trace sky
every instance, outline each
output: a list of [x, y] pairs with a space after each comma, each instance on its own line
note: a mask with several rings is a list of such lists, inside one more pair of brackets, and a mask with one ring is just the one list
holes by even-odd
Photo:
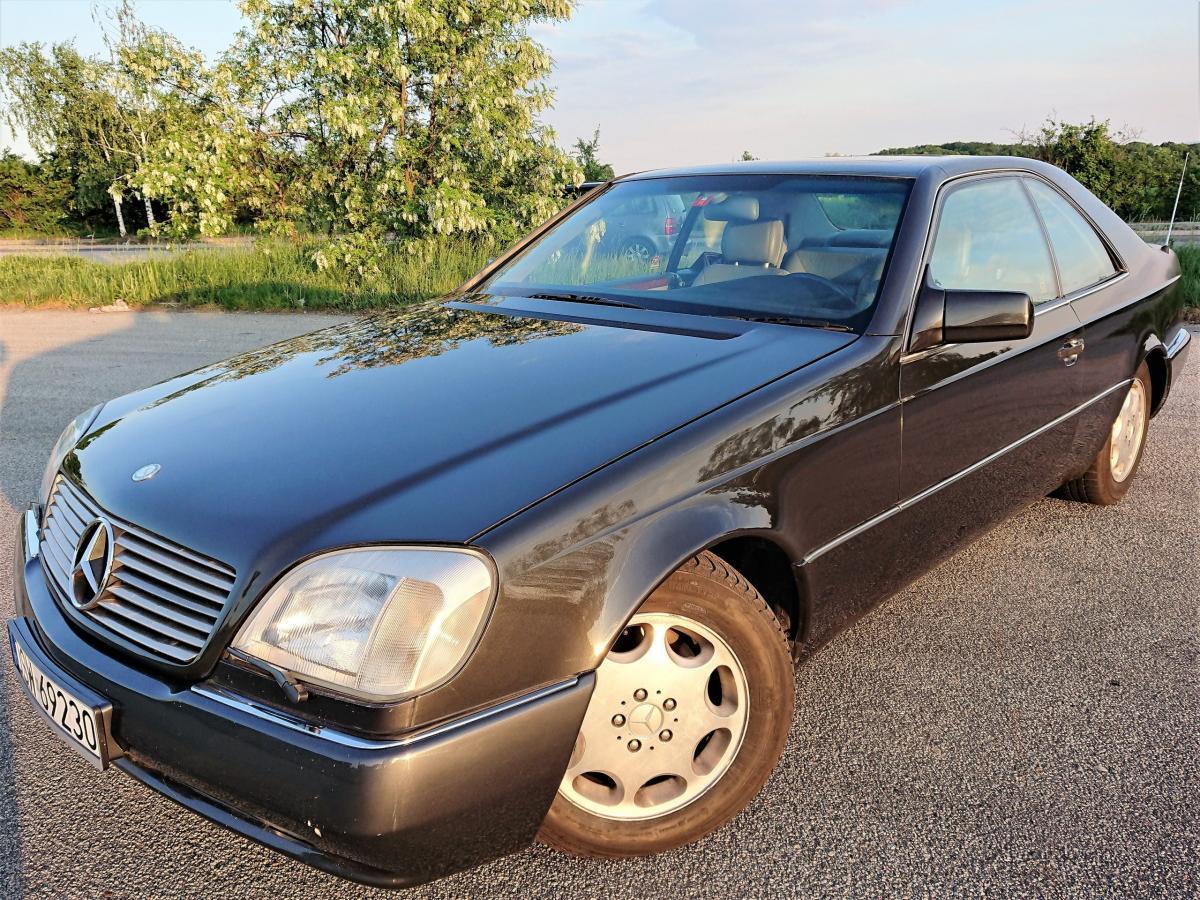
[[[887, 147], [955, 140], [1011, 141], [1020, 131], [1036, 129], [1049, 115], [1067, 121], [1106, 119], [1151, 141], [1200, 141], [1199, 3], [1194, 0], [794, 0], [583, 0], [569, 22], [535, 25], [531, 31], [554, 55], [555, 108], [545, 115], [564, 146], [600, 127], [600, 156], [619, 171], [732, 160], [746, 150], [765, 160], [868, 153]], [[73, 40], [82, 51], [97, 51], [102, 46], [93, 11], [112, 5], [109, 0], [0, 0], [0, 44]], [[219, 55], [240, 25], [234, 0], [140, 0], [139, 15], [209, 55]], [[0, 143], [28, 154], [25, 141], [0, 129]]]

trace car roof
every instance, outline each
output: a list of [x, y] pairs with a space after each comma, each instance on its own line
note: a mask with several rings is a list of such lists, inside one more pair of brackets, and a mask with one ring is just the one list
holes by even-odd
[[912, 156], [889, 156], [829, 157], [788, 161], [772, 161], [764, 160], [650, 170], [623, 176], [619, 180], [632, 180], [691, 175], [779, 174], [812, 175], [842, 175], [917, 178], [925, 173], [944, 178], [976, 171], [990, 171], [1000, 169], [1028, 169], [1038, 167], [1038, 163], [1027, 158], [1007, 156], [968, 156], [964, 155]]

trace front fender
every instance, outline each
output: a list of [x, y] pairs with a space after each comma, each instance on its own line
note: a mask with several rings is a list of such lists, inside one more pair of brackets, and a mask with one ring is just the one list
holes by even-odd
[[[500, 592], [492, 618], [471, 661], [451, 684], [457, 693], [503, 696], [594, 669], [644, 599], [689, 557], [725, 538], [752, 533], [779, 540], [771, 525], [775, 519], [766, 499], [723, 488], [640, 514], [633, 499], [617, 497], [576, 521], [566, 522], [550, 508], [531, 511], [519, 532], [502, 535], [486, 547], [500, 562]], [[420, 719], [434, 711], [417, 711]]]

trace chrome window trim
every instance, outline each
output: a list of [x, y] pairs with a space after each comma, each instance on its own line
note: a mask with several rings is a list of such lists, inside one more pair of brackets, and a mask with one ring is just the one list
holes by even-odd
[[[1051, 310], [1088, 296], [1115, 284], [1128, 277], [1129, 271], [1118, 271], [1105, 279], [1043, 304], [1039, 307], [1035, 305], [1035, 317], [1042, 312]], [[1167, 282], [1167, 286], [1172, 282]]]
[[189, 689], [192, 693], [269, 723], [353, 749], [381, 751], [410, 747], [500, 715], [574, 687], [580, 680], [576, 677], [532, 691], [452, 720], [397, 738], [367, 738], [324, 726], [318, 726], [229, 691], [205, 685], [195, 685]]
[[910, 508], [945, 488], [989, 464], [1009, 452], [1025, 444], [1071, 418], [1090, 406], [1118, 390], [1129, 385], [1133, 379], [1125, 379], [1065, 413], [943, 480], [928, 487], [847, 531], [807, 554], [800, 564], [807, 565], [826, 553], [895, 515]]

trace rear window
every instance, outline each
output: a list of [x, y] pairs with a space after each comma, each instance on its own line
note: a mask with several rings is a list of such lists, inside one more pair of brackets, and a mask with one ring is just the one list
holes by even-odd
[[871, 230], [886, 229], [897, 220], [902, 202], [900, 197], [892, 195], [852, 193], [841, 192], [819, 194], [815, 195], [823, 211], [833, 225], [840, 230], [853, 230], [866, 229]]

